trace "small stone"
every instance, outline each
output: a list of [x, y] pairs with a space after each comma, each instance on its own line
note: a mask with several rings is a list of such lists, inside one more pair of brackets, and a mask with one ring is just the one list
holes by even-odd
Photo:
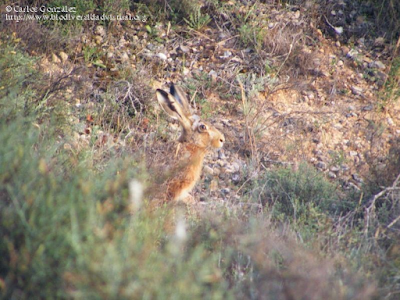
[[342, 46], [341, 51], [342, 49], [342, 53], [344, 56], [348, 56], [346, 55], [348, 54], [350, 50], [349, 47], [345, 46]]
[[226, 164], [226, 162], [220, 159], [218, 161], [217, 159], [217, 164], [222, 167], [224, 167]]
[[343, 172], [346, 172], [350, 170], [350, 168], [346, 165], [341, 165], [341, 168]]
[[369, 64], [370, 68], [375, 68], [380, 69], [382, 70], [386, 68], [386, 66], [380, 61], [374, 61]]
[[163, 60], [167, 60], [167, 55], [165, 55], [165, 54], [160, 52], [160, 54], [159, 52], [156, 56]]
[[191, 49], [187, 46], [181, 44], [179, 47], [179, 50], [183, 52], [184, 53], [188, 53], [190, 50]]
[[233, 183], [236, 184], [240, 182], [240, 175], [237, 173], [236, 173], [232, 175], [231, 178]]
[[60, 59], [57, 55], [53, 53], [52, 55], [52, 59], [53, 63], [59, 63], [62, 61]]
[[326, 163], [325, 163], [321, 161], [319, 161], [316, 165], [317, 168], [322, 169], [326, 169], [327, 166]]
[[215, 70], [211, 70], [208, 74], [214, 82], [215, 80], [216, 82], [216, 79], [218, 75], [218, 74]]
[[335, 172], [336, 173], [340, 171], [340, 168], [336, 166], [332, 166], [330, 169], [331, 172]]
[[121, 55], [121, 60], [125, 62], [128, 61], [129, 61], [129, 56], [127, 52], [123, 52]]
[[106, 33], [104, 27], [100, 25], [96, 26], [95, 30], [95, 34], [100, 35], [98, 36], [104, 37]]
[[103, 37], [99, 35], [96, 35], [94, 38], [96, 44], [99, 45], [103, 42]]
[[68, 56], [65, 52], [61, 51], [59, 54], [60, 57], [62, 62], [64, 63], [68, 60]]
[[374, 46], [378, 47], [380, 46], [384, 46], [385, 42], [385, 41], [384, 37], [380, 37], [376, 38], [374, 42]]
[[392, 118], [388, 117], [387, 120], [388, 125], [392, 126], [395, 125], [395, 124]]
[[352, 174], [352, 178], [357, 182], [362, 183], [365, 181], [357, 174]]
[[354, 157], [358, 155], [359, 154], [355, 151], [351, 151], [349, 152], [350, 156]]
[[373, 105], [371, 104], [362, 108], [362, 111], [372, 111], [373, 107]]
[[335, 179], [337, 177], [335, 173], [331, 172], [328, 172], [328, 176], [333, 179]]
[[203, 172], [210, 175], [214, 175], [212, 174], [214, 173], [212, 168], [207, 165], [205, 165], [203, 169], [205, 171]]
[[221, 193], [226, 196], [227, 195], [230, 193], [230, 189], [228, 188], [223, 188], [222, 190], [221, 188]]
[[210, 192], [213, 192], [217, 190], [218, 188], [218, 180], [214, 178], [214, 179], [211, 180], [209, 188]]
[[153, 51], [157, 48], [156, 47], [154, 44], [150, 43], [146, 45], [146, 48], [151, 51]]
[[224, 52], [223, 56], [219, 57], [223, 59], [228, 58], [231, 56], [232, 56], [232, 52], [230, 51], [224, 51]]
[[350, 88], [353, 94], [356, 95], [362, 95], [363, 93], [363, 92], [362, 88], [355, 86], [351, 86], [351, 88]]

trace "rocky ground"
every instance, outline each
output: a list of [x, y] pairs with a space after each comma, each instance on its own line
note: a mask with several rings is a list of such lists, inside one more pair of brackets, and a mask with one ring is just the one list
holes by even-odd
[[[170, 82], [178, 83], [199, 100], [196, 105], [203, 117], [210, 120], [225, 133], [227, 141], [222, 157], [212, 153], [206, 160], [202, 184], [197, 187], [196, 198], [239, 201], [242, 191], [243, 183], [258, 176], [259, 172], [277, 165], [286, 165], [296, 168], [300, 162], [308, 162], [347, 189], [359, 189], [362, 184], [370, 179], [371, 170], [384, 172], [390, 168], [387, 161], [388, 155], [397, 149], [397, 140], [400, 134], [400, 103], [396, 101], [385, 101], [382, 92], [391, 68], [391, 56], [394, 50], [384, 35], [348, 34], [368, 29], [369, 23], [354, 11], [339, 6], [328, 11], [319, 24], [313, 24], [312, 7], [294, 7], [280, 10], [260, 5], [254, 13], [253, 26], [263, 26], [262, 49], [250, 41], [246, 44], [242, 37], [225, 28], [211, 23], [200, 30], [188, 29], [188, 25], [171, 27], [170, 23], [149, 25], [143, 22], [121, 23], [108, 27], [98, 25], [81, 35], [72, 52], [61, 51], [41, 56], [40, 69], [51, 78], [67, 75], [84, 80], [77, 93], [75, 87], [65, 91], [76, 113], [71, 115], [77, 125], [75, 129], [76, 141], [71, 141], [71, 148], [89, 147], [89, 140], [96, 139], [100, 148], [105, 145], [123, 150], [125, 146], [141, 150], [146, 139], [162, 148], [166, 139], [160, 141], [158, 132], [161, 118], [168, 118], [157, 109], [155, 98], [148, 100], [155, 88], [167, 88]], [[114, 135], [105, 129], [92, 130], [101, 123], [90, 115], [97, 96], [109, 89], [110, 83], [129, 68], [147, 78], [143, 96], [128, 93], [143, 83], [131, 82], [121, 83], [116, 102], [123, 102], [140, 113], [147, 106], [154, 110], [157, 118], [153, 119], [144, 116], [122, 135]], [[180, 134], [177, 124], [169, 123], [167, 139], [174, 139]], [[237, 14], [243, 14], [244, 8], [239, 6]]]

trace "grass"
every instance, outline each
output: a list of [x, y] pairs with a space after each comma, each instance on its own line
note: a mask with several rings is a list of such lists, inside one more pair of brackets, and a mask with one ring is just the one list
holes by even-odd
[[[275, 299], [396, 299], [399, 282], [399, 240], [397, 219], [399, 208], [398, 188], [393, 176], [383, 183], [390, 188], [380, 195], [375, 187], [366, 186], [359, 192], [347, 193], [309, 165], [301, 164], [298, 169], [280, 167], [264, 170], [253, 165], [242, 171], [241, 192], [237, 203], [215, 204], [202, 213], [190, 207], [154, 206], [151, 197], [142, 195], [142, 188], [152, 187], [152, 180], [161, 175], [145, 167], [141, 151], [151, 149], [144, 156], [163, 147], [157, 138], [168, 139], [164, 122], [159, 122], [150, 101], [152, 97], [147, 69], [131, 71], [123, 70], [107, 84], [92, 87], [84, 93], [78, 89], [71, 96], [60, 92], [73, 85], [67, 80], [50, 81], [38, 71], [36, 59], [23, 46], [16, 34], [0, 38], [0, 66], [2, 70], [0, 82], [0, 216], [0, 298], [5, 299], [99, 299], [141, 299], [145, 298], [202, 299], [262, 299], [267, 296]], [[252, 159], [261, 153], [256, 141], [266, 122], [258, 112], [262, 104], [257, 101], [257, 93], [275, 84], [269, 69], [264, 73], [239, 75], [241, 86], [235, 85], [228, 91], [243, 97], [229, 97], [231, 102], [242, 102], [250, 137], [254, 139]], [[231, 96], [226, 88], [204, 76], [186, 82], [189, 90], [197, 95], [204, 114], [212, 114], [213, 107], [202, 100], [209, 89]], [[236, 28], [251, 43], [267, 43], [249, 31], [240, 31], [239, 23]], [[387, 162], [398, 166], [398, 147], [394, 145]], [[89, 47], [83, 60], [91, 63], [97, 56]], [[85, 109], [70, 105], [70, 98], [79, 98]], [[343, 161], [343, 154], [331, 155], [332, 162], [339, 164]], [[177, 13], [177, 2], [171, 2], [167, 9]], [[394, 89], [397, 77], [394, 72], [392, 84]], [[244, 24], [249, 24], [251, 17], [247, 15]], [[189, 10], [178, 11], [188, 17]]]

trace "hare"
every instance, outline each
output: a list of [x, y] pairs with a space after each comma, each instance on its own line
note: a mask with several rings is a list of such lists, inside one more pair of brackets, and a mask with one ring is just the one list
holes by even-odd
[[199, 116], [192, 114], [189, 102], [181, 88], [171, 84], [169, 93], [158, 88], [156, 93], [159, 104], [168, 115], [174, 119], [178, 120], [182, 128], [182, 133], [178, 140], [180, 143], [175, 158], [170, 158], [174, 161], [177, 160], [175, 164], [175, 174], [171, 174], [172, 178], [167, 182], [166, 199], [172, 201], [180, 201], [188, 203], [193, 200], [189, 194], [192, 190], [200, 177], [203, 164], [204, 158], [210, 148], [218, 149], [222, 147], [225, 141], [224, 135], [210, 124], [201, 120]]

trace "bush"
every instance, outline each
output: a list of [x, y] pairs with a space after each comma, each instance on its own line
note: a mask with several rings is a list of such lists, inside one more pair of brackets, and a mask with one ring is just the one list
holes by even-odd
[[282, 168], [268, 172], [257, 182], [258, 188], [255, 195], [256, 199], [264, 204], [272, 206], [273, 212], [278, 215], [283, 214], [288, 217], [295, 219], [302, 215], [307, 215], [310, 211], [310, 207], [315, 207], [324, 212], [334, 211], [339, 199], [336, 193], [337, 188], [335, 184], [331, 183], [320, 173], [312, 167], [304, 163], [299, 166], [297, 171], [287, 168]]

